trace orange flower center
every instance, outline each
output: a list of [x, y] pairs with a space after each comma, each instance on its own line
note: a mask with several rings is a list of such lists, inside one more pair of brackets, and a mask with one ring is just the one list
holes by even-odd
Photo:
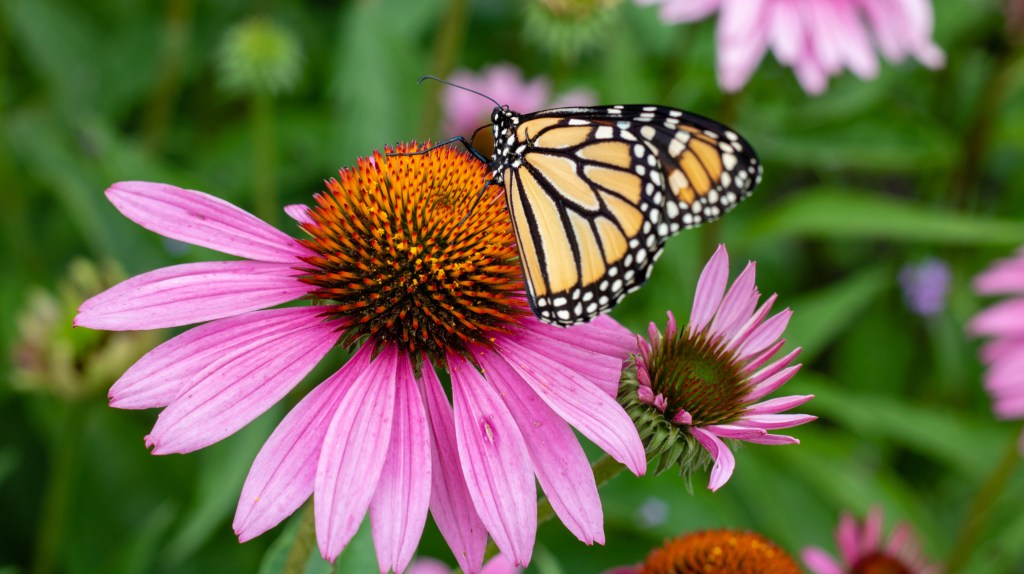
[[[345, 327], [347, 344], [371, 335], [380, 344], [395, 343], [412, 354], [424, 353], [438, 359], [447, 351], [465, 354], [469, 343], [487, 344], [496, 332], [507, 332], [516, 319], [529, 311], [522, 297], [523, 282], [512, 228], [500, 187], [487, 188], [474, 206], [487, 176], [484, 165], [468, 154], [445, 147], [420, 155], [375, 156], [359, 160], [356, 167], [341, 170], [339, 179], [327, 182], [327, 192], [315, 195], [316, 204], [308, 211], [312, 222], [300, 225], [312, 237], [302, 242], [317, 254], [304, 260], [309, 264], [303, 280], [317, 288], [311, 296], [330, 306], [328, 313]], [[397, 151], [409, 154], [426, 146], [400, 146]]]
[[639, 574], [800, 574], [800, 570], [794, 560], [773, 542], [756, 533], [722, 529], [694, 532], [675, 539], [654, 550], [640, 567]]

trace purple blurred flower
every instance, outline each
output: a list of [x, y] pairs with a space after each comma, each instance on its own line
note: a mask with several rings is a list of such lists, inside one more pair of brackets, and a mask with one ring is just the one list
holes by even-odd
[[638, 4], [661, 4], [660, 18], [667, 23], [693, 22], [707, 17], [716, 11], [720, 12], [717, 28], [719, 85], [727, 92], [738, 92], [748, 81], [769, 48], [781, 64], [793, 68], [799, 82], [807, 94], [818, 95], [825, 91], [830, 77], [838, 75], [845, 68], [864, 79], [875, 78], [879, 68], [875, 50], [890, 62], [900, 62], [910, 56], [932, 69], [944, 66], [945, 54], [932, 39], [934, 18], [930, 0], [636, 0]]
[[951, 277], [951, 272], [946, 262], [939, 258], [929, 257], [917, 263], [906, 264], [900, 271], [898, 278], [903, 291], [904, 298], [908, 308], [913, 312], [923, 317], [929, 317], [937, 315], [944, 310], [948, 294]]
[[[490, 66], [479, 72], [462, 69], [455, 72], [447, 80], [453, 83], [483, 93], [513, 110], [522, 113], [528, 113], [543, 109], [556, 107], [592, 105], [597, 99], [590, 90], [578, 89], [553, 97], [549, 80], [543, 76], [526, 81], [518, 67], [509, 63], [498, 63]], [[478, 95], [454, 87], [444, 87], [443, 102], [445, 131], [449, 134], [469, 136], [473, 131], [489, 122], [493, 103]]]
[[882, 539], [883, 519], [881, 508], [873, 508], [863, 523], [859, 523], [852, 515], [843, 514], [836, 532], [836, 541], [841, 558], [839, 562], [821, 548], [810, 546], [802, 550], [801, 557], [812, 574], [863, 574], [887, 572], [913, 574], [938, 574], [940, 568], [929, 564], [922, 555], [919, 544], [910, 527], [902, 523], [895, 526], [887, 542]]
[[[997, 417], [1003, 419], [1024, 419], [1024, 249], [1020, 249], [1016, 255], [996, 262], [975, 278], [973, 284], [975, 292], [981, 295], [1008, 295], [1012, 297], [992, 305], [976, 314], [968, 324], [968, 332], [975, 336], [993, 337], [980, 349], [980, 358], [988, 367], [983, 376], [983, 383], [993, 402], [993, 409]], [[1024, 434], [1022, 434], [1020, 448], [1024, 454]]]

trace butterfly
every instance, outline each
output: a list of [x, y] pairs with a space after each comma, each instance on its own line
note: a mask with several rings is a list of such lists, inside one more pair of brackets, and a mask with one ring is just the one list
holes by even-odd
[[734, 131], [708, 118], [673, 108], [651, 105], [622, 105], [560, 108], [520, 114], [495, 102], [490, 127], [493, 149], [488, 158], [478, 150], [486, 147], [487, 125], [476, 131], [472, 143], [461, 137], [454, 138], [488, 166], [491, 184], [503, 185], [517, 240], [528, 302], [535, 315], [544, 322], [564, 326], [585, 322], [609, 310], [646, 281], [669, 236], [719, 218], [751, 193], [761, 180], [763, 169], [751, 145]]

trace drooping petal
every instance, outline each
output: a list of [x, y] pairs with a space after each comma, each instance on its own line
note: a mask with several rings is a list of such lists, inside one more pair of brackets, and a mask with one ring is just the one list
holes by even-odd
[[735, 469], [735, 456], [724, 442], [712, 433], [695, 426], [690, 426], [689, 431], [711, 455], [714, 461], [708, 488], [715, 492], [728, 481]]
[[153, 449], [153, 454], [184, 453], [208, 446], [236, 432], [279, 401], [304, 378], [331, 348], [339, 335], [333, 325], [308, 312], [281, 314], [280, 321], [267, 325], [263, 331], [246, 338], [223, 343], [219, 348], [219, 357], [195, 375], [180, 389], [179, 394], [161, 414], [146, 441]]
[[297, 280], [298, 272], [286, 264], [248, 261], [222, 261], [183, 264], [162, 268], [130, 278], [84, 302], [75, 319], [75, 325], [104, 330], [145, 330], [180, 326], [233, 316], [293, 301], [309, 292], [312, 288]]
[[689, 322], [694, 332], [700, 332], [705, 328], [717, 311], [724, 295], [728, 281], [729, 263], [728, 254], [724, 245], [720, 244], [704, 268], [698, 280]]
[[294, 239], [247, 212], [219, 198], [198, 191], [182, 189], [172, 185], [137, 181], [127, 181], [114, 184], [105, 192], [108, 198], [122, 214], [143, 227], [170, 238], [252, 260], [295, 264], [298, 257], [312, 254]]
[[314, 511], [318, 544], [324, 558], [332, 562], [344, 548], [358, 529], [379, 481], [390, 441], [394, 415], [398, 352], [394, 345], [384, 345], [380, 353], [356, 378], [342, 400], [330, 423], [319, 459], [315, 479]]
[[781, 397], [762, 402], [751, 406], [746, 410], [746, 414], [772, 414], [784, 411], [801, 405], [812, 399], [815, 395], [795, 395], [793, 396]]
[[421, 376], [418, 382], [423, 396], [432, 435], [432, 480], [430, 512], [463, 571], [469, 574], [478, 572], [483, 561], [487, 535], [486, 530], [477, 513], [470, 496], [461, 467], [452, 410], [435, 372], [428, 362], [421, 366]]
[[738, 425], [726, 425], [707, 425], [702, 428], [720, 437], [738, 440], [750, 440], [765, 435], [766, 431], [764, 429], [740, 426]]
[[447, 358], [451, 375], [454, 400], [455, 426], [464, 476], [476, 509], [499, 549], [517, 565], [526, 566], [531, 558], [537, 524], [534, 472], [523, 437], [503, 401], [486, 380], [473, 367], [460, 357], [449, 354]]
[[822, 549], [815, 547], [809, 547], [801, 550], [801, 557], [804, 563], [812, 572], [812, 574], [845, 574], [845, 572], [832, 556]]
[[745, 440], [750, 443], [773, 446], [794, 444], [798, 444], [801, 442], [794, 437], [785, 435], [764, 434], [760, 436], [746, 439]]
[[113, 407], [127, 409], [141, 409], [167, 406], [179, 395], [182, 389], [190, 385], [194, 376], [222, 358], [226, 348], [243, 342], [261, 339], [266, 331], [280, 324], [288, 324], [297, 319], [305, 319], [311, 324], [322, 323], [321, 311], [313, 307], [295, 307], [252, 312], [244, 315], [214, 321], [193, 328], [163, 343], [142, 357], [118, 379], [109, 391], [110, 403]]
[[508, 338], [500, 338], [495, 342], [505, 360], [559, 416], [616, 459], [626, 465], [634, 474], [642, 475], [646, 468], [646, 456], [636, 428], [629, 417], [618, 403], [592, 383], [560, 365], [529, 351]]
[[379, 482], [370, 507], [373, 539], [381, 572], [402, 572], [409, 563], [421, 537], [428, 510], [432, 480], [430, 434], [423, 403], [408, 357], [402, 354], [398, 359], [395, 406], [395, 417], [392, 429], [392, 438]]
[[498, 392], [504, 399], [524, 438], [538, 479], [544, 492], [556, 513], [568, 529], [586, 544], [604, 543], [602, 507], [592, 470], [583, 450], [571, 428], [544, 403], [521, 377], [500, 361], [489, 361], [485, 371]]
[[767, 9], [768, 0], [748, 0], [744, 2], [724, 2], [720, 13], [717, 31], [718, 54], [716, 64], [720, 86], [727, 92], [738, 92], [750, 78], [767, 51], [767, 31], [763, 23], [765, 19], [764, 13]]
[[818, 418], [812, 415], [792, 414], [757, 414], [755, 415], [746, 415], [739, 421], [735, 425], [744, 426], [769, 430], [789, 428], [810, 422]]
[[316, 387], [297, 404], [280, 423], [264, 445], [254, 461], [242, 490], [233, 523], [234, 530], [241, 542], [252, 539], [275, 526], [298, 509], [313, 492], [317, 465], [323, 443], [330, 423], [344, 394], [348, 390], [351, 383], [368, 364], [372, 347], [365, 344], [340, 370]]

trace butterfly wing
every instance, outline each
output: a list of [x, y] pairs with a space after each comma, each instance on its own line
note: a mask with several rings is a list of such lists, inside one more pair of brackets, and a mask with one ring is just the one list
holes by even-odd
[[529, 302], [536, 315], [547, 322], [566, 326], [589, 320], [615, 306], [626, 294], [639, 288], [646, 281], [666, 239], [680, 230], [719, 218], [749, 194], [760, 179], [761, 167], [750, 145], [729, 128], [701, 116], [659, 106], [612, 106], [554, 109], [521, 116], [504, 156], [517, 159], [506, 164], [503, 173], [509, 206], [517, 236]]

